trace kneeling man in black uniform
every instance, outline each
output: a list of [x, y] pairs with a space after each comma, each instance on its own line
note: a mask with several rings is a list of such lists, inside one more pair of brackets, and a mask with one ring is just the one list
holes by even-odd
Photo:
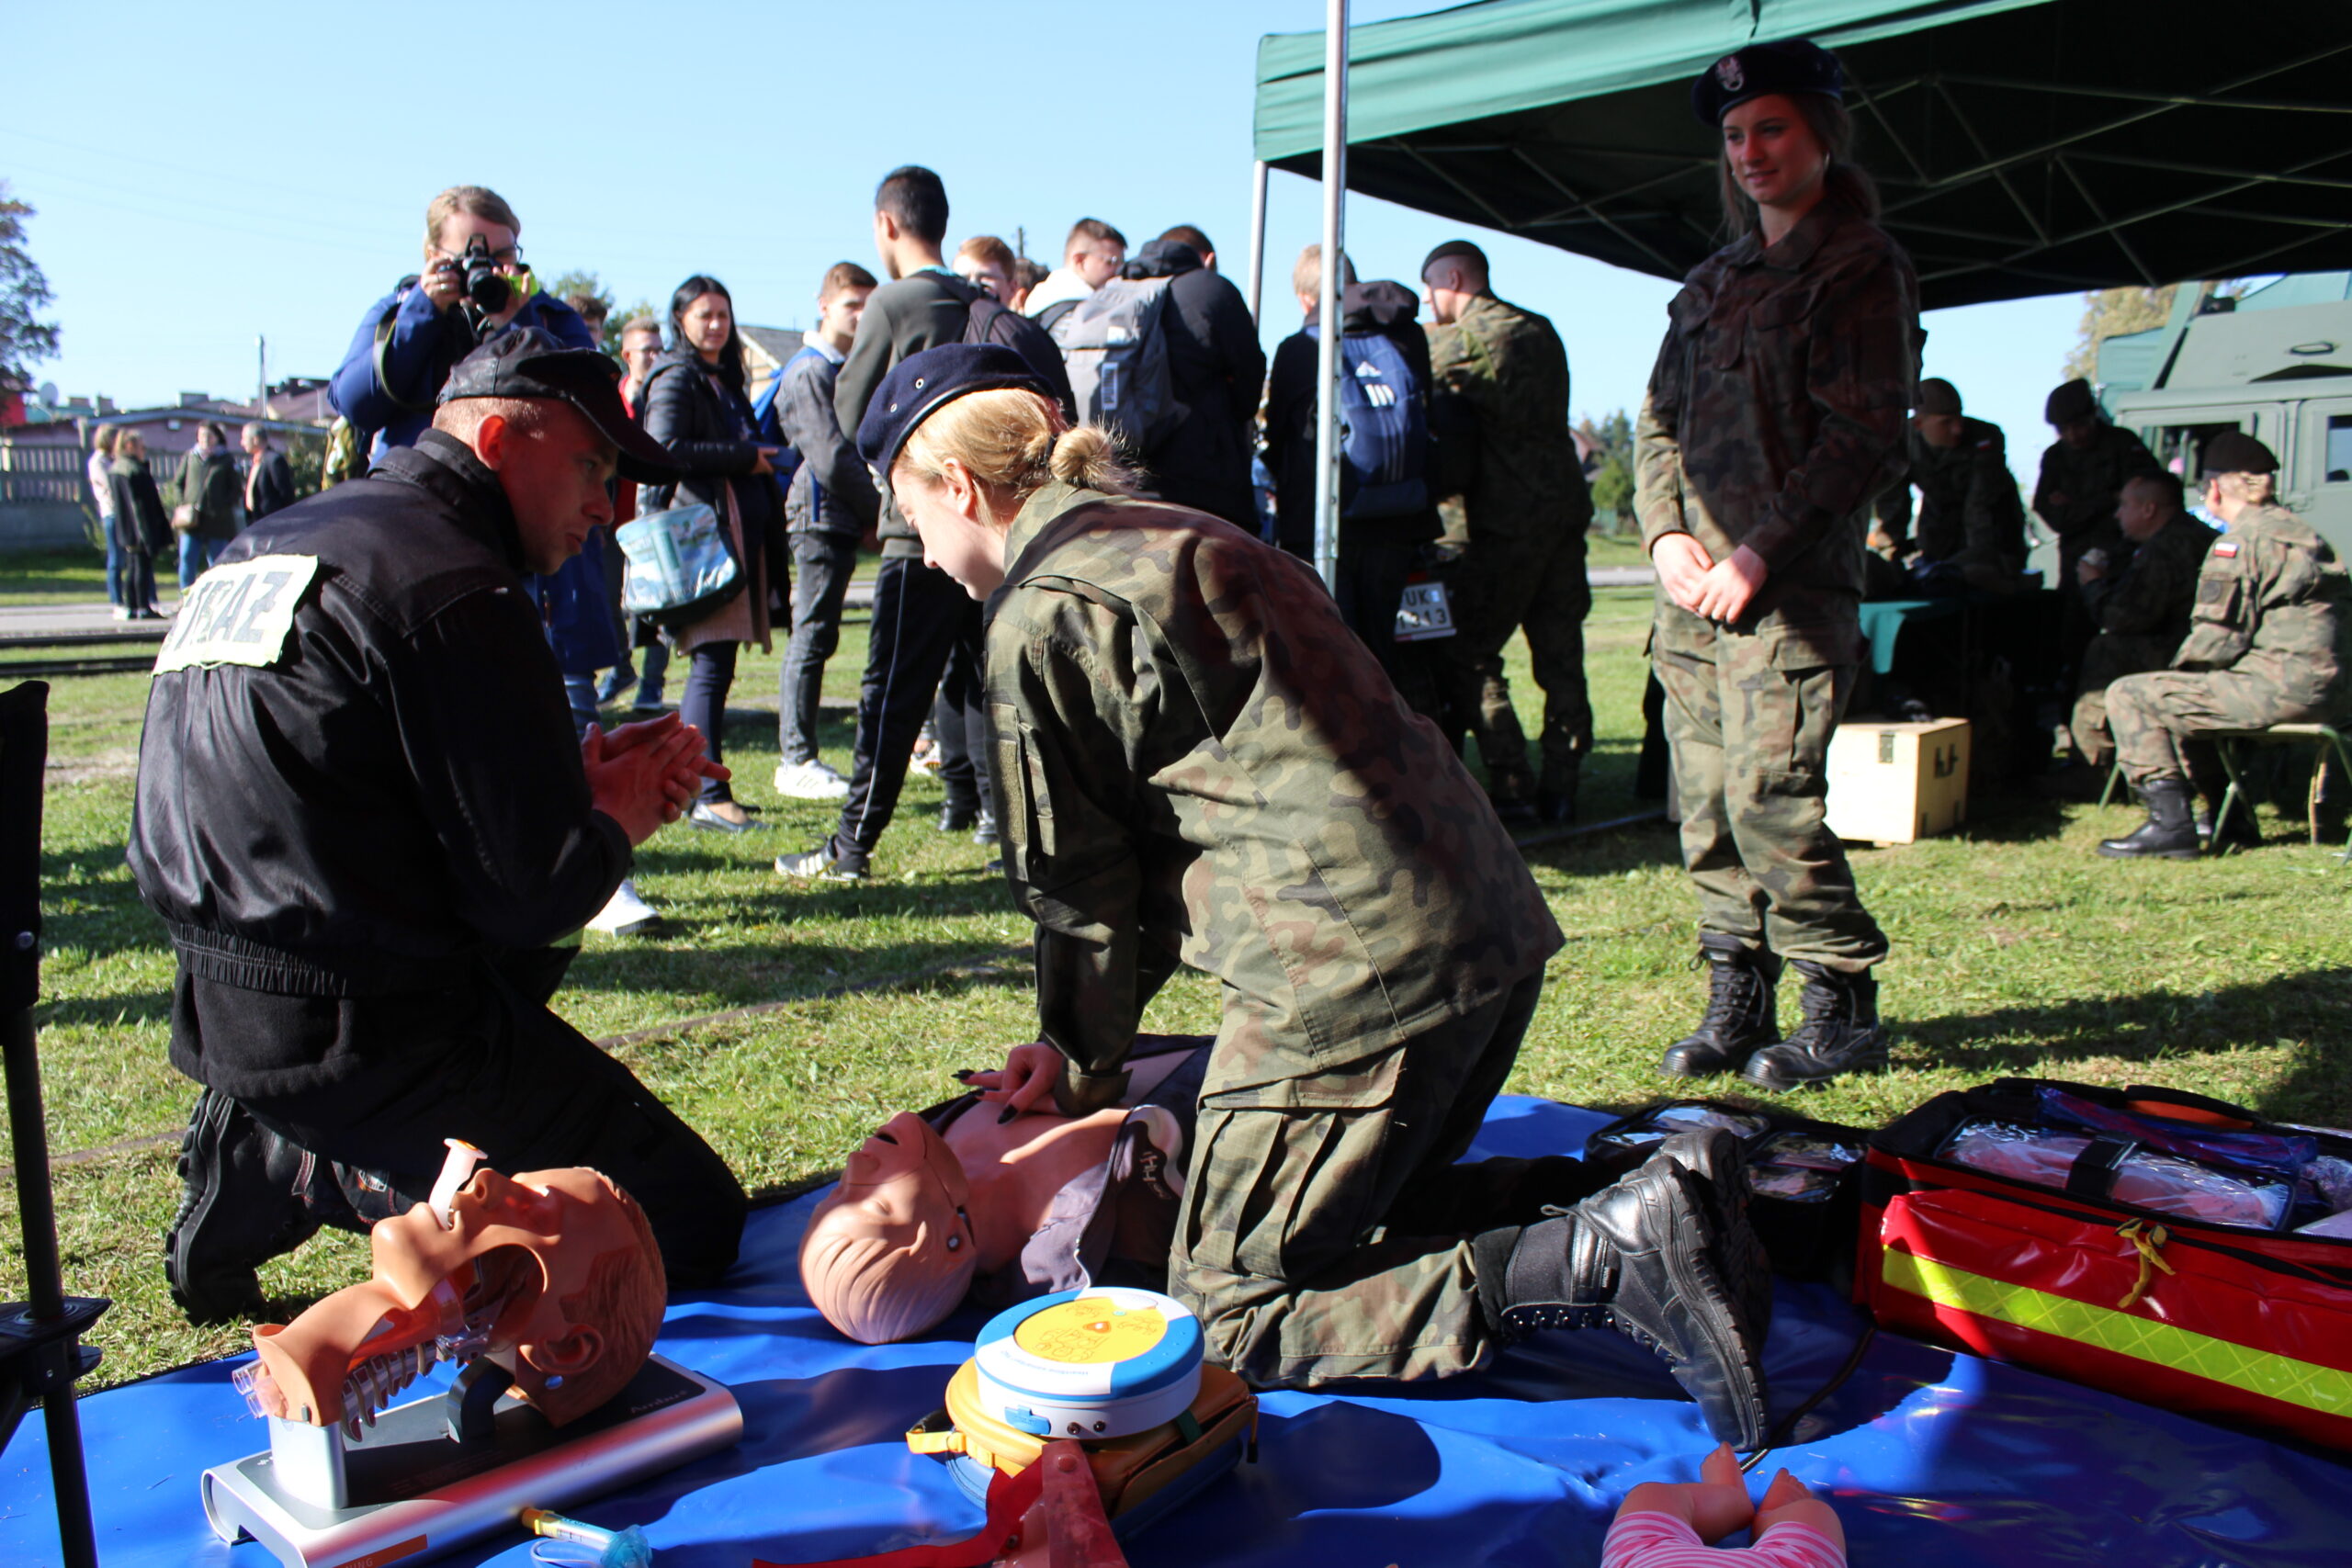
[[503, 335], [459, 364], [441, 392], [434, 428], [357, 479], [276, 514], [242, 535], [186, 601], [158, 659], [145, 723], [129, 858], [143, 899], [167, 924], [177, 955], [170, 1047], [173, 1065], [203, 1086], [182, 1147], [183, 1200], [164, 1243], [174, 1298], [198, 1322], [250, 1313], [262, 1304], [254, 1269], [329, 1224], [355, 1229], [426, 1198], [452, 1136], [478, 1145], [507, 1171], [591, 1165], [635, 1196], [649, 1216], [674, 1284], [712, 1281], [736, 1257], [747, 1200], [726, 1163], [630, 1074], [547, 1009], [567, 955], [550, 944], [584, 926], [630, 869], [632, 847], [678, 814], [706, 776], [725, 776], [675, 716], [575, 740], [559, 671], [520, 574], [552, 571], [612, 516], [605, 484], [615, 470], [646, 482], [674, 477], [667, 455], [628, 420], [610, 360], [530, 329]]

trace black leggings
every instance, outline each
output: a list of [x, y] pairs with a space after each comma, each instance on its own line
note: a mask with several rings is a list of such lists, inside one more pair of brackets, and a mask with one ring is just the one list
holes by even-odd
[[[735, 675], [740, 644], [727, 641], [702, 644], [692, 649], [690, 669], [683, 687], [679, 709], [682, 721], [701, 730], [707, 741], [708, 757], [713, 762], [723, 761], [723, 729], [727, 700]], [[699, 797], [707, 803], [732, 800], [731, 789], [726, 781], [706, 779]]]

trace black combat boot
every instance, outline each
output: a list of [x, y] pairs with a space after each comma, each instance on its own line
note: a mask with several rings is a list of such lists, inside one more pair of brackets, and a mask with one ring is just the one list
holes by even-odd
[[2097, 850], [2100, 855], [2111, 858], [2153, 857], [2180, 859], [2197, 858], [2200, 844], [2192, 815], [2189, 787], [2185, 778], [2154, 777], [2135, 787], [2148, 813], [2147, 821], [2127, 837], [2102, 840]]
[[1539, 822], [1547, 825], [1568, 825], [1576, 820], [1579, 770], [1547, 769], [1535, 795], [1535, 810]]
[[1737, 938], [1708, 931], [1701, 935], [1698, 960], [1710, 967], [1710, 997], [1698, 1028], [1666, 1050], [1660, 1070], [1672, 1077], [1696, 1077], [1736, 1070], [1758, 1050], [1780, 1040], [1776, 1021], [1776, 987], [1781, 962], [1768, 951], [1747, 949]]
[[1783, 1043], [1756, 1052], [1741, 1074], [1744, 1082], [1775, 1092], [1823, 1082], [1849, 1073], [1883, 1070], [1888, 1062], [1888, 1044], [1876, 1010], [1876, 982], [1871, 972], [1846, 973], [1802, 959], [1792, 963], [1804, 981], [1801, 998], [1802, 1022]]
[[2224, 819], [2216, 814], [2213, 824], [2199, 835], [2207, 852], [2216, 856], [2234, 850], [2259, 849], [2264, 841], [2251, 804], [2241, 799]]
[[1773, 1303], [1772, 1270], [1769, 1254], [1748, 1222], [1749, 1180], [1747, 1144], [1738, 1134], [1724, 1127], [1690, 1127], [1668, 1135], [1657, 1147], [1657, 1153], [1681, 1167], [1696, 1182], [1696, 1190], [1724, 1244], [1718, 1261], [1729, 1288], [1741, 1306], [1754, 1338], [1760, 1343], [1770, 1326]]
[[206, 1088], [192, 1112], [175, 1168], [185, 1186], [176, 1213], [164, 1235], [165, 1273], [173, 1298], [195, 1324], [218, 1322], [257, 1314], [265, 1303], [255, 1273], [257, 1265], [294, 1249], [327, 1223], [361, 1230], [331, 1165], [264, 1129], [233, 1099]]
[[1725, 1234], [1700, 1189], [1702, 1179], [1663, 1156], [1563, 1213], [1521, 1229], [1483, 1233], [1475, 1242], [1482, 1307], [1502, 1334], [1521, 1334], [1544, 1328], [1612, 1327], [1660, 1354], [1686, 1392], [1698, 1403], [1713, 1436], [1744, 1450], [1763, 1446], [1767, 1418], [1758, 1333], [1751, 1328], [1736, 1292], [1727, 1283], [1725, 1258], [1744, 1254], [1753, 1240], [1742, 1218]]

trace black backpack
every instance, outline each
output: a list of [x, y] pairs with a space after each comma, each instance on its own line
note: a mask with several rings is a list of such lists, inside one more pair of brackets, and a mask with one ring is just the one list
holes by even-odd
[[1013, 349], [1046, 385], [1061, 407], [1065, 419], [1076, 423], [1077, 414], [1066, 368], [1057, 344], [1039, 323], [1010, 309], [981, 290], [968, 303], [965, 344], [991, 344]]

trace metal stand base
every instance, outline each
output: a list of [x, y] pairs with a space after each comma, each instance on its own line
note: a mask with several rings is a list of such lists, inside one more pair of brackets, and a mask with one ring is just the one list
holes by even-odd
[[254, 1537], [288, 1568], [330, 1568], [356, 1562], [421, 1561], [484, 1536], [513, 1528], [525, 1506], [561, 1509], [732, 1445], [741, 1436], [742, 1414], [728, 1388], [657, 1356], [605, 1407], [559, 1430], [519, 1400], [500, 1400], [487, 1438], [460, 1445], [447, 1436], [446, 1396], [438, 1393], [385, 1411], [359, 1441], [345, 1444], [341, 1457], [349, 1506], [330, 1509], [304, 1501], [266, 1450], [204, 1472], [200, 1488], [209, 1520], [223, 1541]]

